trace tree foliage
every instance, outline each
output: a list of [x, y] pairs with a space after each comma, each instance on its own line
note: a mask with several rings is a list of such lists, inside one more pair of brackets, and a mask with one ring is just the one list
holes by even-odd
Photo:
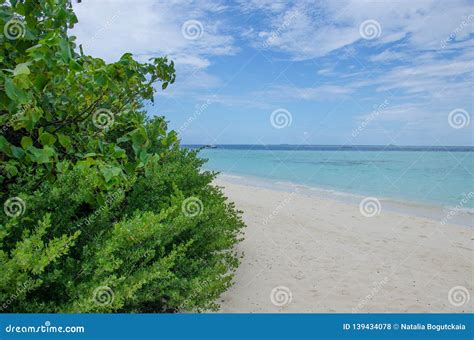
[[166, 58], [153, 58], [147, 63], [140, 63], [126, 53], [117, 62], [111, 63], [84, 54], [68, 31], [77, 22], [70, 1], [63, 0], [0, 1], [0, 125], [0, 167], [1, 197], [5, 210], [0, 219], [0, 312], [150, 312], [217, 309], [216, 298], [231, 284], [232, 274], [238, 263], [233, 247], [238, 241], [243, 224], [239, 213], [211, 183], [216, 174], [202, 170], [203, 160], [199, 159], [196, 152], [181, 149], [175, 131], [168, 132], [164, 117], [148, 118], [144, 109], [147, 102], [153, 100], [157, 83], [164, 89], [175, 81], [174, 63]]

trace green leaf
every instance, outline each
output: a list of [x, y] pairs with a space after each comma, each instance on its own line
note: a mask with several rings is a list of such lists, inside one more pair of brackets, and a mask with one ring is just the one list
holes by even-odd
[[150, 154], [147, 153], [146, 150], [141, 150], [139, 154], [139, 157], [141, 164], [145, 165], [147, 161], [150, 155]]
[[108, 182], [113, 178], [119, 176], [122, 172], [121, 168], [112, 166], [106, 166], [101, 169], [101, 171], [104, 176], [106, 182]]
[[31, 137], [27, 136], [23, 136], [21, 140], [21, 145], [24, 150], [26, 150], [33, 145], [33, 141], [32, 141]]
[[25, 112], [24, 121], [25, 127], [30, 131], [32, 131], [36, 124], [43, 115], [43, 111], [40, 109], [31, 109], [33, 110], [28, 110]]
[[69, 168], [69, 164], [71, 164], [67, 161], [61, 161], [56, 164], [56, 168], [58, 173], [65, 173]]
[[42, 47], [44, 45], [40, 44], [36, 44], [38, 45], [35, 45], [27, 49], [26, 48], [26, 52], [30, 53], [31, 52]]
[[60, 48], [61, 52], [61, 56], [64, 62], [69, 62], [71, 55], [70, 46], [68, 40], [64, 39], [61, 39], [59, 43]]
[[86, 158], [88, 159], [78, 161], [76, 164], [76, 167], [79, 169], [87, 169], [89, 168], [97, 162], [95, 160], [91, 158]]
[[23, 149], [19, 147], [15, 146], [11, 146], [12, 153], [13, 157], [18, 159], [23, 157], [25, 153]]
[[117, 139], [117, 143], [120, 143], [129, 141], [131, 139], [127, 136], [122, 136], [124, 137], [121, 137]]
[[12, 79], [6, 77], [5, 82], [5, 91], [8, 97], [13, 100], [17, 102], [19, 103], [17, 104], [23, 104], [27, 102], [28, 100], [27, 93], [19, 87], [15, 85]]
[[15, 76], [22, 75], [29, 75], [30, 73], [30, 71], [28, 67], [28, 63], [21, 63], [16, 66], [13, 72], [14, 77]]
[[39, 140], [40, 138], [40, 143], [45, 146], [48, 145], [52, 145], [56, 142], [56, 138], [51, 134], [46, 132], [41, 134]]
[[140, 150], [148, 145], [148, 139], [146, 131], [143, 127], [141, 127], [132, 131], [130, 134], [132, 142], [132, 146], [134, 150], [138, 155], [140, 151]]
[[60, 133], [55, 134], [57, 135], [59, 142], [67, 151], [70, 151], [72, 149], [72, 145], [71, 138], [68, 136], [64, 135]]
[[8, 97], [13, 100], [17, 100], [18, 96], [17, 98], [16, 88], [14, 84], [13, 85], [13, 80], [9, 78], [6, 78], [5, 81], [5, 91]]
[[9, 177], [13, 177], [17, 175], [18, 174], [18, 170], [16, 166], [12, 164], [8, 163], [5, 164], [5, 169], [7, 172], [9, 176]]
[[33, 161], [40, 164], [49, 163], [52, 161], [52, 157], [54, 157], [55, 153], [54, 149], [50, 148], [49, 146], [45, 146], [43, 149], [39, 149], [35, 147], [31, 146], [33, 147], [30, 147], [28, 151], [29, 151], [32, 157], [31, 157]]
[[95, 82], [99, 87], [101, 87], [105, 85], [107, 80], [105, 76], [101, 73], [99, 73], [94, 76]]
[[126, 151], [123, 149], [117, 146], [114, 147], [114, 152], [113, 154], [115, 158], [126, 158]]
[[71, 59], [69, 63], [69, 68], [74, 71], [79, 72], [83, 70], [83, 67], [73, 59]]
[[1, 151], [6, 154], [10, 156], [12, 155], [11, 150], [11, 145], [4, 136], [0, 135], [0, 151]]

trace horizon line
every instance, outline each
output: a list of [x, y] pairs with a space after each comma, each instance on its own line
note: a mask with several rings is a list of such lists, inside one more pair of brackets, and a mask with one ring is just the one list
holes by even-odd
[[390, 147], [457, 147], [474, 148], [474, 145], [406, 145], [384, 144], [291, 144], [287, 143], [271, 144], [266, 144], [258, 143], [260, 144], [242, 143], [225, 143], [221, 144], [199, 143], [180, 143], [184, 146], [190, 145], [188, 146], [257, 146], [255, 145], [264, 146], [343, 146], [348, 147], [355, 146], [353, 147], [362, 146], [367, 146]]

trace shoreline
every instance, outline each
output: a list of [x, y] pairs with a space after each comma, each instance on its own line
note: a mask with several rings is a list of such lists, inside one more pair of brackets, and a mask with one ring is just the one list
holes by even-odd
[[[263, 178], [255, 176], [235, 173], [219, 172], [218, 179], [232, 183], [284, 192], [293, 192], [297, 190], [302, 194], [312, 197], [337, 201], [337, 202], [358, 205], [365, 198], [370, 196], [368, 195], [339, 191], [335, 189], [331, 189], [295, 183], [290, 181]], [[420, 217], [430, 219], [441, 224], [452, 224], [467, 227], [474, 227], [474, 208], [464, 208], [458, 209], [458, 207], [444, 206], [438, 204], [398, 199], [388, 197], [372, 196], [378, 198], [384, 209], [392, 212]], [[469, 200], [474, 198], [474, 192], [470, 192], [468, 198]], [[214, 171], [209, 169], [205, 170]]]
[[358, 205], [351, 204], [307, 194], [298, 190], [288, 192], [236, 182], [220, 174], [214, 183], [223, 188], [225, 194], [243, 213], [243, 219], [247, 225], [244, 241], [237, 246], [236, 251], [245, 255], [236, 273], [234, 284], [219, 300], [221, 307], [220, 312], [237, 313], [273, 313], [278, 312], [301, 313], [362, 313], [366, 312], [421, 313], [465, 313], [474, 311], [472, 297], [460, 306], [453, 304], [453, 290], [463, 287], [469, 296], [473, 295], [472, 279], [473, 265], [472, 229], [450, 224], [436, 223], [431, 219], [384, 210], [372, 217], [362, 216]]

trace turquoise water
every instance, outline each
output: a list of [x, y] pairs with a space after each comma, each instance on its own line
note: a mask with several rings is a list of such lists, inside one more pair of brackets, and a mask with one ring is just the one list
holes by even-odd
[[424, 149], [387, 150], [374, 148], [354, 150], [324, 148], [286, 149], [282, 147], [256, 149], [251, 146], [219, 146], [214, 149], [203, 149], [200, 156], [209, 160], [205, 167], [225, 173], [251, 176], [274, 181], [282, 181], [341, 192], [398, 200], [404, 202], [416, 202], [445, 207], [456, 207], [470, 212], [474, 206], [474, 154], [473, 150], [455, 149], [449, 151]]

